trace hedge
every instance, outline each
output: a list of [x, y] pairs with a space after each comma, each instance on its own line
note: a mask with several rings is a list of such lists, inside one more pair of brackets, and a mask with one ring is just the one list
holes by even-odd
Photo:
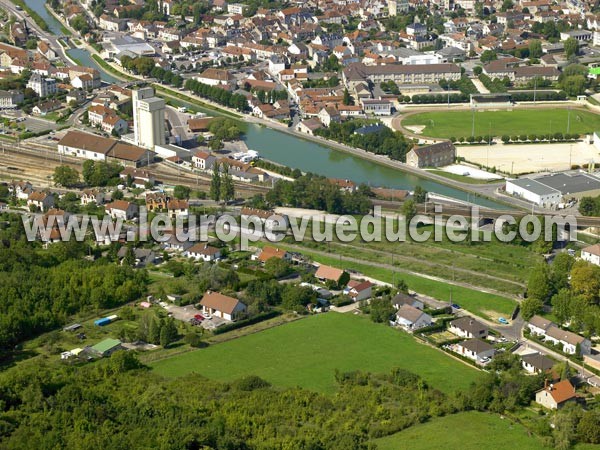
[[270, 311], [252, 317], [248, 319], [246, 319], [236, 322], [222, 326], [213, 330], [213, 334], [216, 335], [231, 331], [251, 325], [273, 318], [283, 314], [278, 311]]

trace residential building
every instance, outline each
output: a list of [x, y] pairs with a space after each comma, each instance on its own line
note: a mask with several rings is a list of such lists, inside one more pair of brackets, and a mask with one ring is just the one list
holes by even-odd
[[418, 309], [423, 310], [425, 305], [422, 301], [413, 296], [403, 293], [397, 293], [392, 300], [392, 304], [397, 311], [404, 305], [409, 305]]
[[414, 331], [432, 325], [432, 320], [431, 316], [412, 306], [404, 304], [400, 308], [396, 314], [396, 323], [402, 327], [409, 331]]
[[494, 347], [487, 343], [479, 339], [470, 339], [456, 344], [457, 353], [479, 363], [483, 361], [482, 360], [493, 357], [495, 353]]
[[350, 297], [354, 302], [365, 300], [371, 298], [372, 294], [372, 289], [373, 285], [370, 281], [366, 281], [350, 280], [346, 288], [344, 289], [344, 293]]
[[450, 63], [436, 64], [402, 65], [396, 64], [392, 64], [368, 66], [362, 63], [353, 63], [344, 68], [342, 74], [344, 83], [348, 88], [352, 88], [356, 84], [368, 80], [377, 85], [384, 81], [392, 81], [402, 84], [437, 84], [441, 79], [450, 80], [459, 80], [461, 75], [460, 68], [455, 64]]
[[407, 164], [413, 167], [421, 168], [426, 167], [437, 167], [446, 166], [454, 163], [456, 156], [456, 150], [452, 142], [448, 141], [438, 143], [419, 147], [415, 147], [407, 153], [406, 158]]
[[530, 373], [535, 374], [540, 374], [545, 373], [551, 370], [555, 366], [555, 361], [540, 353], [535, 353], [522, 356], [522, 365], [525, 370]]
[[215, 247], [211, 246], [204, 242], [200, 242], [190, 247], [183, 252], [183, 256], [207, 262], [215, 261], [221, 257], [220, 249]]
[[205, 151], [197, 151], [192, 157], [192, 163], [194, 167], [200, 170], [211, 170], [216, 160], [216, 157]]
[[265, 262], [272, 258], [281, 259], [281, 260], [290, 261], [292, 256], [287, 251], [274, 247], [268, 246], [264, 246], [261, 251], [257, 258], [261, 262]]
[[594, 244], [596, 245], [589, 246], [581, 250], [581, 259], [582, 259], [590, 263], [595, 265], [600, 266], [600, 244]]
[[531, 333], [540, 336], [545, 336], [548, 329], [554, 324], [549, 320], [535, 314], [528, 322], [527, 326]]
[[22, 92], [15, 90], [3, 91], [5, 90], [0, 90], [0, 109], [10, 108], [8, 109], [16, 108], [19, 104], [23, 102], [24, 96]]
[[244, 303], [234, 298], [215, 292], [208, 291], [203, 297], [200, 304], [202, 306], [203, 314], [208, 315], [213, 315], [230, 321], [234, 321], [246, 314], [247, 308]]
[[44, 212], [53, 207], [55, 203], [55, 199], [53, 194], [48, 192], [40, 191], [34, 191], [29, 194], [27, 201], [27, 206], [29, 207], [33, 206], [43, 212]]
[[468, 316], [464, 316], [450, 322], [448, 329], [447, 330], [460, 337], [485, 339], [488, 335], [489, 328], [485, 325], [474, 319]]
[[56, 80], [52, 78], [47, 78], [37, 73], [33, 73], [30, 78], [27, 84], [27, 87], [30, 88], [37, 93], [39, 97], [45, 97], [49, 95], [55, 94], [57, 91], [57, 87]]
[[591, 342], [587, 339], [579, 335], [560, 328], [557, 326], [553, 325], [548, 328], [545, 337], [545, 341], [550, 342], [555, 345], [561, 345], [563, 353], [582, 355], [591, 353]]
[[324, 282], [329, 281], [334, 283], [339, 284], [343, 277], [346, 273], [343, 269], [339, 269], [325, 265], [320, 265], [316, 271], [315, 276], [319, 281]]
[[551, 384], [546, 383], [544, 388], [536, 393], [535, 402], [549, 409], [560, 409], [567, 403], [576, 399], [576, 394], [575, 389], [569, 380], [564, 380], [555, 384], [551, 383]]
[[138, 208], [136, 204], [123, 200], [116, 200], [112, 202], [105, 205], [105, 211], [114, 219], [131, 220], [136, 216], [138, 212]]

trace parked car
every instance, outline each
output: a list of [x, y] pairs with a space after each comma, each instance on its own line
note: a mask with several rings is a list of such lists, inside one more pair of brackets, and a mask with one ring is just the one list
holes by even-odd
[[509, 324], [508, 320], [502, 317], [500, 317], [499, 319], [498, 317], [498, 322], [502, 324], [507, 325]]

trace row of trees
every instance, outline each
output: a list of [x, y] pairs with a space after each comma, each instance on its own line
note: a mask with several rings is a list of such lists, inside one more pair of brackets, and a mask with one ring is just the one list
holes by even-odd
[[[559, 142], [575, 140], [579, 139], [579, 134], [572, 133], [574, 134], [557, 132], [556, 133], [539, 135], [538, 134], [520, 135], [502, 135], [501, 138], [502, 142], [506, 144], [512, 142], [514, 143], [519, 142], [534, 142], [538, 141]], [[457, 142], [462, 143], [466, 142], [469, 143], [487, 143], [495, 139], [496, 136], [486, 135], [476, 135], [478, 136], [458, 137], [460, 138], [450, 137], [450, 140], [455, 143]]]
[[213, 168], [213, 173], [211, 179], [210, 190], [209, 195], [211, 199], [217, 202], [222, 201], [226, 203], [233, 199], [235, 195], [235, 189], [233, 181], [229, 171], [229, 165], [225, 163], [222, 165], [215, 161]]
[[241, 94], [236, 94], [217, 86], [212, 86], [201, 83], [193, 79], [188, 79], [185, 83], [185, 88], [197, 95], [215, 102], [221, 105], [236, 109], [241, 112], [245, 112], [248, 108], [248, 103], [246, 97]]
[[121, 66], [125, 69], [137, 75], [141, 75], [147, 77], [151, 77], [155, 78], [162, 83], [171, 85], [178, 88], [183, 85], [183, 79], [180, 75], [175, 73], [170, 70], [156, 66], [155, 61], [151, 58], [142, 56], [133, 58], [126, 55], [121, 58]]
[[119, 175], [123, 168], [120, 164], [101, 161], [86, 160], [83, 164], [82, 173], [83, 179], [86, 184], [90, 186], [112, 186], [117, 185], [120, 179]]
[[412, 148], [412, 142], [404, 137], [402, 133], [392, 131], [389, 127], [384, 127], [374, 132], [370, 132], [363, 134], [354, 132], [360, 128], [367, 125], [373, 125], [373, 123], [365, 120], [352, 120], [340, 123], [332, 122], [328, 128], [323, 128], [316, 130], [315, 134], [319, 136], [339, 142], [374, 153], [386, 155], [395, 160], [405, 161], [407, 152]]
[[327, 178], [311, 174], [306, 174], [293, 181], [279, 180], [266, 195], [266, 201], [273, 206], [287, 206], [323, 210], [336, 214], [366, 214], [371, 208], [370, 198], [372, 194], [370, 190], [366, 185], [362, 185], [355, 191], [351, 192], [343, 191], [336, 185], [330, 182]]

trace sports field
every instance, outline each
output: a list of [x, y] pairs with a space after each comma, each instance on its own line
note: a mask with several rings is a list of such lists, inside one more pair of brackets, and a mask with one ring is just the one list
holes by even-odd
[[400, 449], [423, 450], [452, 449], [469, 450], [489, 449], [500, 450], [506, 449], [533, 450], [549, 449], [536, 436], [529, 436], [525, 428], [506, 419], [502, 419], [497, 415], [479, 412], [464, 412], [440, 418], [436, 418], [427, 423], [411, 427], [394, 435], [376, 440], [378, 450], [396, 450]]
[[572, 109], [569, 116], [569, 111], [564, 108], [553, 108], [551, 109], [525, 109], [509, 111], [462, 111], [450, 111], [429, 112], [411, 115], [402, 120], [402, 125], [406, 127], [417, 126], [424, 127], [420, 133], [424, 136], [442, 138], [459, 137], [468, 137], [472, 135], [473, 117], [475, 125], [475, 136], [493, 135], [499, 137], [503, 135], [528, 135], [533, 134], [566, 133], [568, 121], [570, 123], [568, 132], [581, 134], [590, 133], [600, 129], [600, 115], [585, 111]]
[[446, 392], [467, 388], [480, 375], [478, 371], [437, 350], [417, 342], [409, 335], [381, 324], [372, 323], [369, 318], [331, 312], [325, 314], [313, 316], [220, 344], [182, 354], [150, 364], [154, 371], [168, 377], [174, 377], [193, 372], [199, 373], [209, 378], [228, 381], [252, 374], [260, 376], [276, 386], [287, 387], [299, 386], [312, 390], [331, 393], [335, 391], [335, 370], [345, 371], [360, 370], [376, 373], [387, 372], [396, 367], [407, 369], [421, 376], [434, 387]]

